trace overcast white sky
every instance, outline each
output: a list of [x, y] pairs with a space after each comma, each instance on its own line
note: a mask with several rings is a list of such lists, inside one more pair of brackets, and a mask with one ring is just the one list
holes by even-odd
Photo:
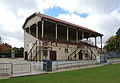
[[103, 34], [104, 35], [103, 39], [103, 43], [105, 43], [108, 38], [113, 35], [114, 35], [120, 26], [120, 0], [0, 0], [0, 35], [2, 38], [3, 42], [5, 42], [13, 46], [14, 47], [22, 47], [24, 44], [23, 33], [22, 26], [26, 18], [32, 14], [36, 12], [40, 12], [47, 15], [59, 18], [63, 20], [64, 20], [75, 23], [76, 24], [81, 25], [96, 31]]

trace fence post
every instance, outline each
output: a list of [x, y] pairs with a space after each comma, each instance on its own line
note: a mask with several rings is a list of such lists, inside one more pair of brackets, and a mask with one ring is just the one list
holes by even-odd
[[58, 71], [58, 63], [56, 66], [56, 71]]
[[66, 62], [66, 72], [67, 70], [67, 60]]
[[31, 62], [32, 60], [32, 50], [31, 52]]
[[79, 69], [81, 64], [80, 61], [79, 59], [79, 61]]
[[41, 65], [40, 67], [41, 63], [39, 60], [39, 70], [41, 70]]
[[31, 69], [32, 71], [31, 67], [32, 68], [31, 66], [31, 62], [30, 65], [30, 75], [31, 73]]
[[73, 68], [72, 65], [72, 61], [71, 64], [71, 70]]
[[11, 76], [13, 73], [13, 65], [11, 61]]

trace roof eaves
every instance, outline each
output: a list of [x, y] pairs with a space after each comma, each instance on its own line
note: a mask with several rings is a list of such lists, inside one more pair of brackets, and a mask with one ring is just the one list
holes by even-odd
[[60, 19], [49, 16], [39, 13], [34, 13], [38, 16], [39, 16], [43, 17], [47, 19], [49, 19], [60, 22], [65, 24], [79, 28], [85, 30], [96, 33], [97, 34], [100, 36], [102, 36], [104, 35], [97, 32], [87, 28], [82, 26], [71, 23]]

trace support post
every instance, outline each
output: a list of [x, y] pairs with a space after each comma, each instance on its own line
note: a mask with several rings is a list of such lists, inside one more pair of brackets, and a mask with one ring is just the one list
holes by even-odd
[[78, 30], [76, 30], [76, 41], [78, 44]]
[[42, 39], [44, 36], [44, 18], [42, 21]]
[[97, 43], [96, 36], [95, 38], [95, 46], [97, 46], [96, 43]]
[[41, 44], [40, 49], [40, 54], [41, 52], [40, 57], [42, 61], [43, 59], [43, 41], [40, 41], [40, 46]]
[[35, 55], [36, 59], [36, 63], [37, 61], [37, 56], [38, 58], [37, 49], [37, 39], [36, 41], [36, 57]]
[[29, 34], [31, 34], [30, 27], [29, 28]]
[[38, 23], [36, 23], [36, 37], [38, 40]]
[[40, 39], [39, 41], [39, 62], [41, 59], [41, 55], [40, 52], [41, 54], [40, 43]]
[[101, 50], [102, 48], [102, 36], [100, 36], [101, 44]]
[[89, 38], [88, 36], [89, 40], [88, 38], [88, 43], [91, 44], [91, 40], [90, 42], [91, 38], [90, 40], [91, 34], [89, 31]]
[[69, 41], [69, 28], [67, 26], [67, 41]]
[[84, 39], [84, 31], [82, 31], [82, 39]]
[[41, 60], [43, 60], [43, 48], [41, 46]]
[[55, 35], [57, 41], [57, 22], [56, 24], [56, 34]]

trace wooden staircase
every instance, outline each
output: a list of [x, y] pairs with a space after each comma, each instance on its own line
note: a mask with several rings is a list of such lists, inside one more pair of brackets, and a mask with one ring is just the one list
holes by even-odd
[[76, 53], [77, 55], [80, 50], [78, 47], [74, 50], [76, 51], [74, 51], [70, 54], [68, 55], [68, 59], [66, 60], [75, 60], [76, 56]]
[[[31, 49], [28, 54], [28, 60], [31, 61], [38, 61], [42, 60], [42, 59], [41, 53], [42, 55], [41, 51], [42, 52], [44, 48], [45, 47], [49, 48], [51, 46], [47, 45], [43, 45], [45, 42], [46, 44], [46, 41], [41, 43], [39, 42], [41, 41], [37, 40], [36, 41], [33, 45]], [[47, 41], [47, 43], [48, 43], [48, 42]]]
[[[96, 47], [93, 46], [92, 48], [91, 45], [86, 44], [82, 43], [81, 42], [80, 46], [77, 47], [72, 53], [68, 55], [68, 59], [67, 60], [76, 60], [75, 57], [76, 59], [76, 55], [80, 52], [80, 49], [83, 53], [83, 56], [86, 56], [87, 55], [86, 59], [95, 60], [97, 58], [95, 57], [99, 55], [96, 53], [94, 53], [94, 49], [91, 49]], [[96, 48], [96, 50], [97, 50], [97, 49]]]
[[40, 61], [41, 59], [41, 49], [39, 47], [39, 43], [38, 45], [39, 41], [40, 40], [36, 40], [36, 41], [33, 45], [31, 49], [28, 54], [28, 60], [31, 61]]
[[37, 40], [33, 45], [28, 54], [28, 56], [27, 60], [32, 61], [35, 55], [36, 55], [35, 50], [37, 46]]
[[87, 50], [82, 50], [86, 59], [88, 59], [92, 60], [93, 58], [92, 54]]

